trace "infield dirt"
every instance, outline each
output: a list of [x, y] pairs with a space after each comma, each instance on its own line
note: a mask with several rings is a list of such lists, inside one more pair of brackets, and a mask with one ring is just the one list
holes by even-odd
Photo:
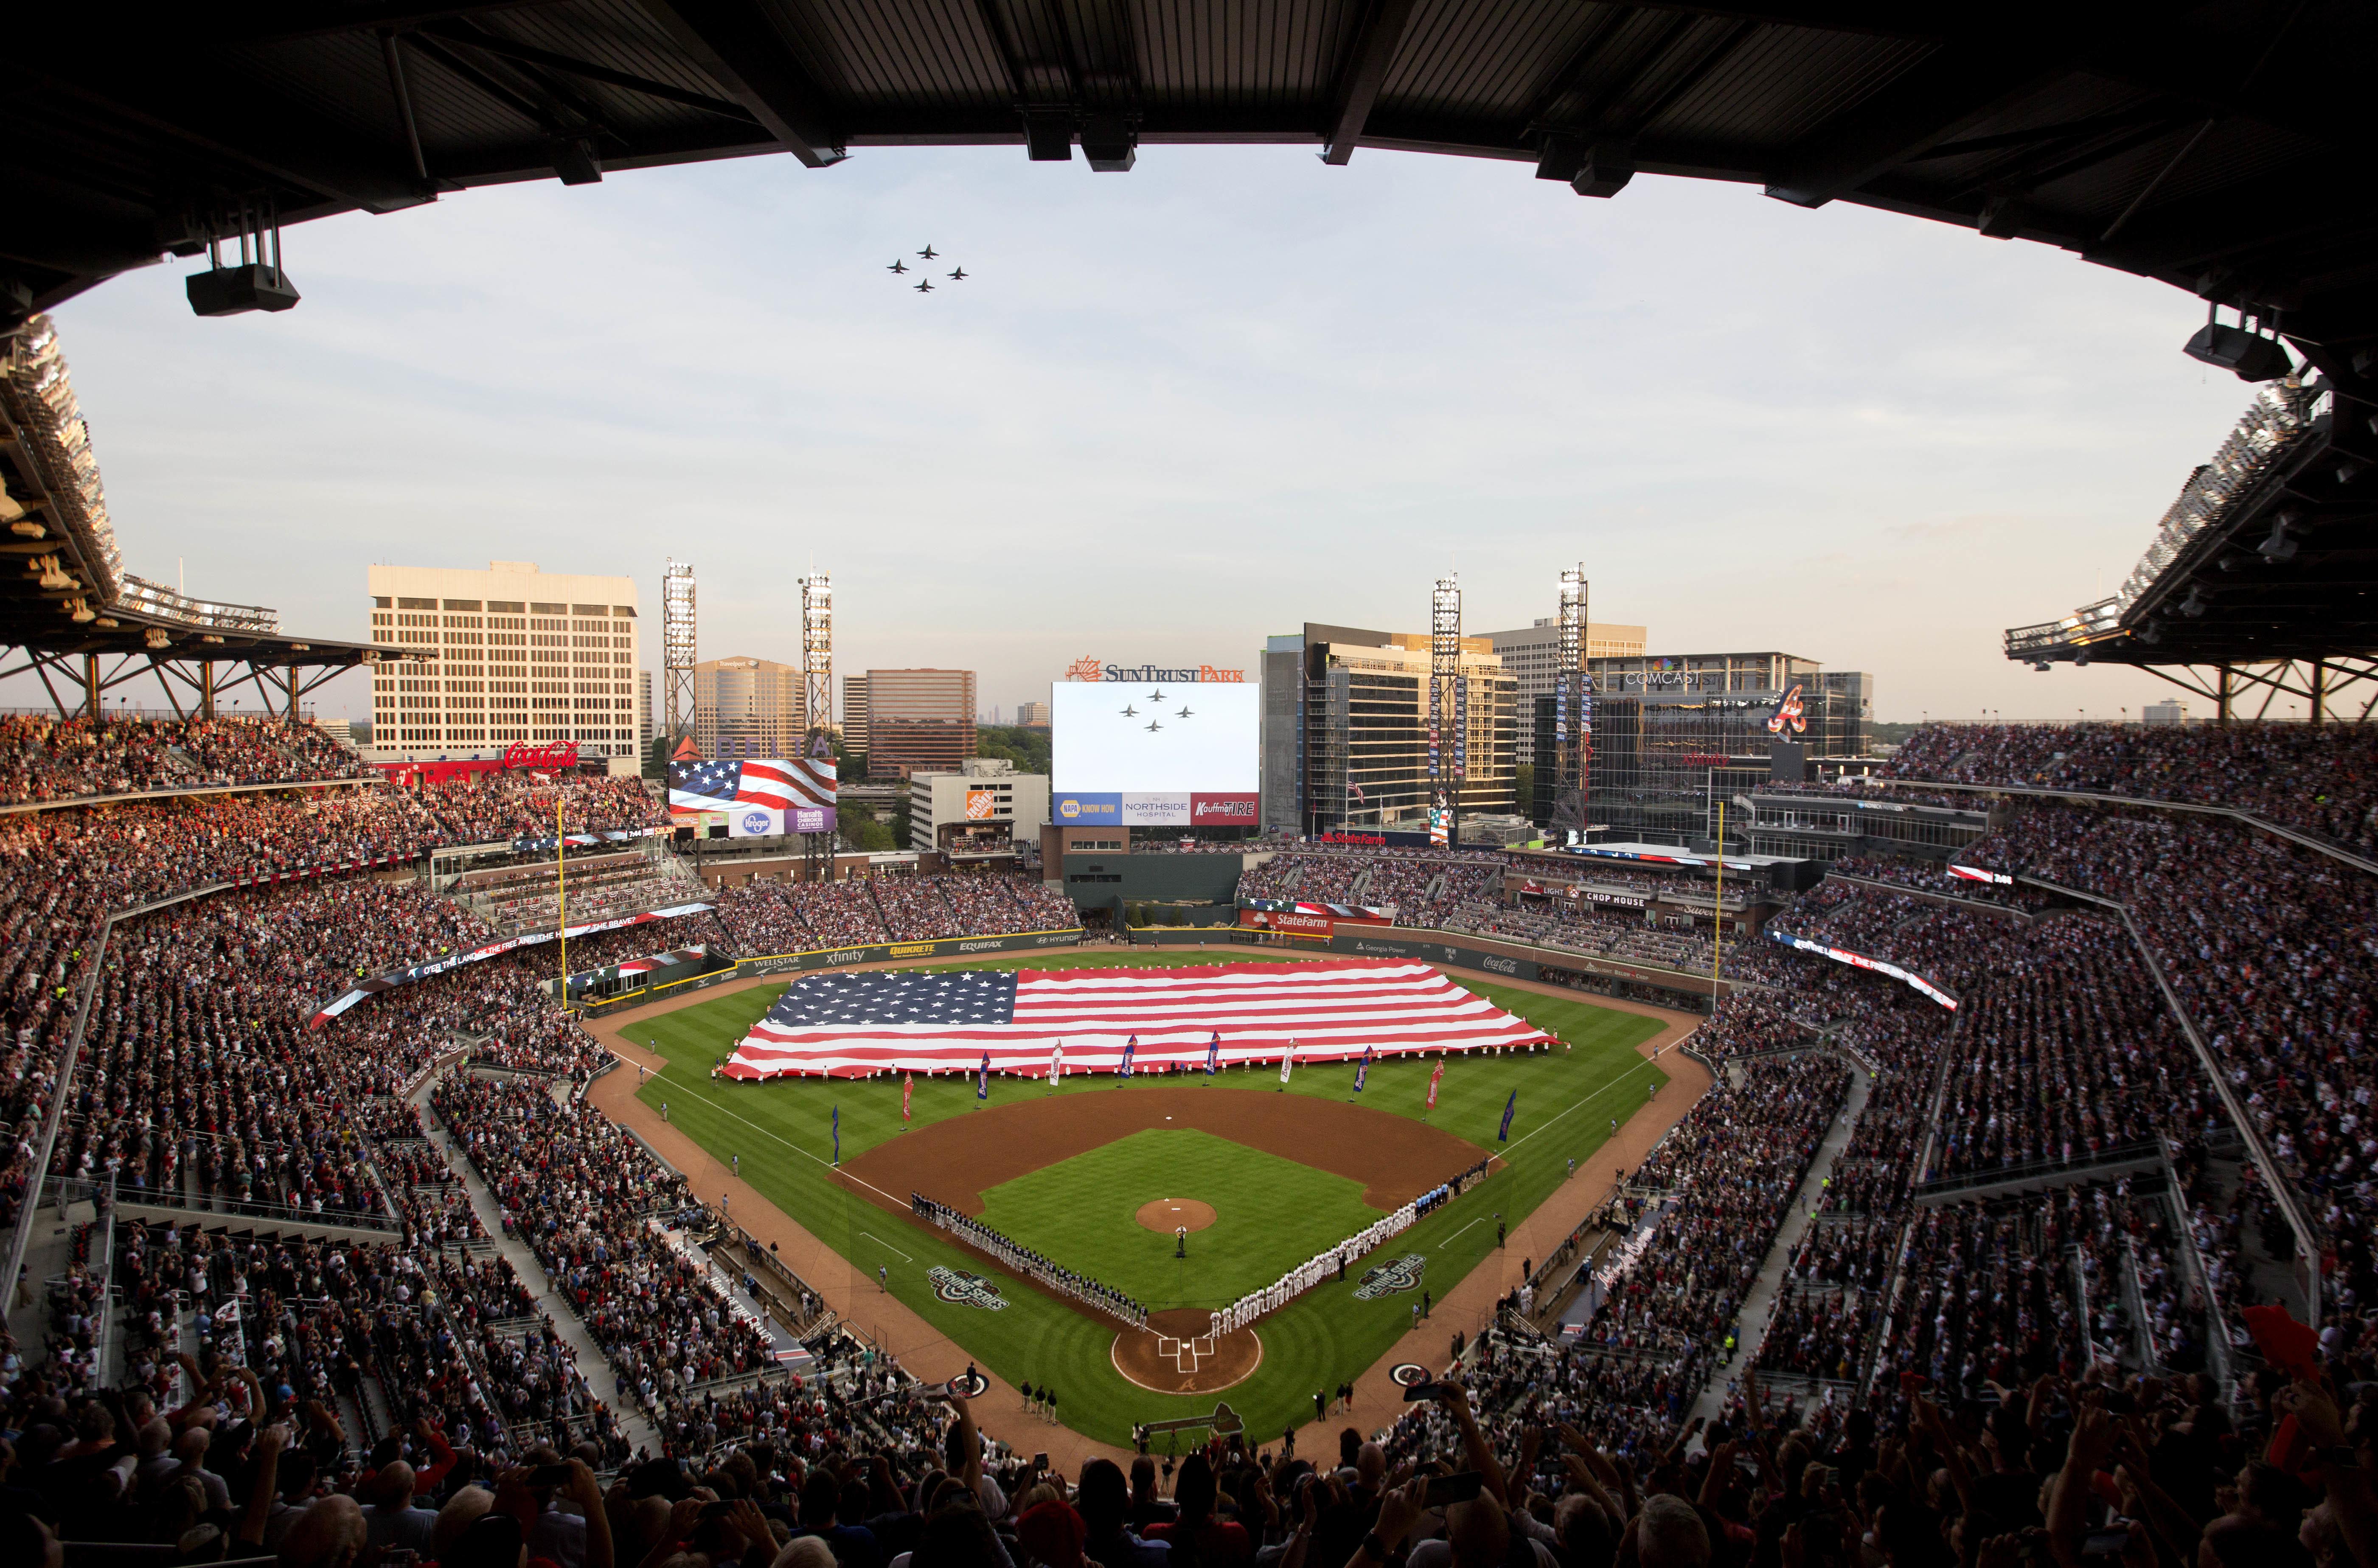
[[1139, 1131], [1194, 1129], [1363, 1184], [1363, 1203], [1385, 1214], [1476, 1164], [1482, 1151], [1461, 1138], [1409, 1119], [1353, 1104], [1253, 1090], [1163, 1085], [1023, 1100], [941, 1120], [879, 1145], [844, 1163], [841, 1171], [869, 1199], [899, 1214], [910, 1214], [907, 1196], [914, 1191], [970, 1215], [982, 1214], [983, 1191]]

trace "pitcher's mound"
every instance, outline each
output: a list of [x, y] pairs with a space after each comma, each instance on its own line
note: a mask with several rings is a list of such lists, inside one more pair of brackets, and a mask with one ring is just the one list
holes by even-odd
[[1116, 1337], [1111, 1355], [1115, 1367], [1129, 1381], [1150, 1391], [1168, 1394], [1201, 1394], [1225, 1389], [1251, 1376], [1262, 1359], [1262, 1344], [1251, 1326], [1216, 1337], [1207, 1335], [1212, 1313], [1204, 1311], [1179, 1309], [1151, 1312], [1147, 1330], [1125, 1329]]
[[1157, 1200], [1142, 1205], [1135, 1215], [1136, 1223], [1147, 1228], [1169, 1235], [1183, 1227], [1195, 1232], [1215, 1224], [1216, 1212], [1209, 1204], [1192, 1199], [1168, 1199]]

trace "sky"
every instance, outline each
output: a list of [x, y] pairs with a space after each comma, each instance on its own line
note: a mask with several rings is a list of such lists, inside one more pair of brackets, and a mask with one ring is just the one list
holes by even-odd
[[[1333, 169], [1304, 149], [1152, 147], [1127, 175], [1026, 161], [1021, 148], [865, 150], [826, 172], [779, 156], [476, 190], [388, 218], [356, 214], [291, 229], [284, 260], [304, 298], [294, 311], [202, 321], [188, 313], [178, 260], [120, 278], [55, 310], [129, 570], [211, 597], [277, 606], [290, 632], [366, 640], [368, 563], [478, 567], [494, 558], [638, 578], [654, 665], [664, 557], [697, 568], [701, 653], [799, 661], [797, 576], [833, 574], [838, 670], [932, 664], [975, 669], [983, 710], [1041, 698], [1073, 660], [1254, 668], [1264, 638], [1310, 621], [1423, 631], [1434, 578], [1458, 573], [1473, 633], [1554, 615], [1561, 569], [1583, 563], [1595, 620], [1648, 625], [1651, 652], [1780, 650], [1875, 676], [1879, 719], [2116, 717], [2169, 692], [2156, 678], [2106, 666], [2037, 674], [2001, 656], [2002, 630], [2056, 617], [2118, 587], [2192, 468], [2215, 452], [2252, 390], [2179, 352], [2203, 314], [2192, 296], [2040, 246], [1841, 204], [1808, 212], [1739, 186], [1640, 175], [1614, 200], [1580, 198], [1522, 164], [1369, 150]], [[920, 295], [885, 267], [931, 244], [939, 288]], [[323, 688], [318, 712], [369, 716], [360, 675]]]

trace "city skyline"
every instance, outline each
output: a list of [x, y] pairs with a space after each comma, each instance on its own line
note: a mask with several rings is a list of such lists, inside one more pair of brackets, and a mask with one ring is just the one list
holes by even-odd
[[[991, 150], [911, 150], [794, 187], [764, 162], [621, 175], [596, 187], [468, 193], [390, 226], [360, 215], [306, 226], [288, 260], [306, 300], [287, 316], [204, 322], [187, 315], [177, 263], [119, 279], [57, 311], [131, 568], [210, 595], [274, 604], [295, 634], [366, 640], [362, 568], [563, 557], [654, 586], [669, 553], [703, 574], [703, 650], [799, 662], [783, 605], [800, 570], [835, 574], [839, 664], [973, 668], [986, 706], [1038, 700], [1076, 657], [1254, 668], [1265, 637], [1308, 620], [1420, 628], [1435, 576], [1461, 574], [1469, 628], [1521, 627], [1554, 611], [1559, 569], [1585, 562], [1597, 617], [1650, 625], [1651, 652], [1774, 646], [1878, 676], [1879, 718], [2116, 716], [2168, 690], [2148, 675], [2103, 667], [2038, 676], [2001, 658], [1997, 634], [2102, 596], [2132, 568], [2172, 493], [2225, 436], [2248, 390], [2178, 353], [2202, 306], [2182, 293], [2050, 252], [1860, 209], [1802, 213], [1735, 188], [1645, 176], [1617, 203], [1583, 203], [1516, 170], [1379, 152], [1318, 184], [1301, 152], [1258, 148], [1152, 151], [1128, 181], [1063, 180]], [[978, 269], [960, 300], [878, 297], [875, 250], [962, 233]], [[318, 712], [364, 716], [366, 681], [327, 687]], [[612, 329], [632, 298], [641, 329]]]

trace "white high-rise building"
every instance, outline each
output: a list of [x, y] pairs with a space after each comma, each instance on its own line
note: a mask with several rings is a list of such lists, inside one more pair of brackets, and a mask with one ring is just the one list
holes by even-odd
[[[1553, 693], [1559, 666], [1560, 628], [1557, 617], [1543, 617], [1525, 628], [1484, 634], [1506, 670], [1518, 680], [1519, 714], [1516, 760], [1521, 764], [1533, 764], [1533, 699]], [[1588, 622], [1584, 657], [1588, 659], [1641, 657], [1645, 652], [1648, 628], [1639, 626]]]
[[375, 665], [372, 756], [383, 761], [498, 755], [513, 743], [577, 742], [581, 758], [636, 756], [639, 733], [637, 684], [640, 652], [637, 584], [629, 577], [543, 573], [534, 563], [496, 561], [484, 570], [377, 566], [368, 568], [373, 641], [379, 644], [435, 651], [434, 662]]

